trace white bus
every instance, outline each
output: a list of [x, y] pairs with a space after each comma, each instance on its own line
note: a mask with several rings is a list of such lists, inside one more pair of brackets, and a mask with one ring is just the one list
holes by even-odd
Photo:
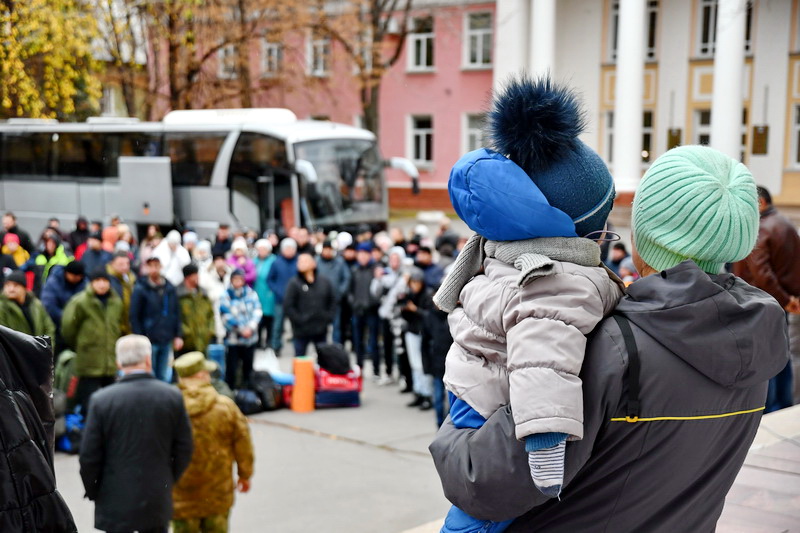
[[206, 237], [221, 223], [258, 230], [283, 230], [296, 226], [350, 229], [362, 224], [385, 228], [388, 216], [387, 190], [383, 169], [387, 166], [401, 169], [411, 177], [416, 192], [418, 173], [411, 162], [402, 158], [381, 159], [374, 134], [366, 130], [332, 122], [299, 120], [287, 109], [233, 109], [172, 111], [160, 122], [140, 122], [134, 119], [90, 119], [85, 123], [62, 123], [46, 120], [12, 119], [0, 125], [0, 209], [15, 212], [21, 226], [37, 232], [53, 215], [68, 225], [80, 215], [100, 221], [114, 213], [139, 228], [152, 223], [194, 229]]

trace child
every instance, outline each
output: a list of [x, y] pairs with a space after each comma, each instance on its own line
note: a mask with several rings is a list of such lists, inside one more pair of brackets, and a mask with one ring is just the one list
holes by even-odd
[[[614, 201], [614, 182], [600, 157], [577, 138], [584, 124], [577, 100], [567, 89], [554, 86], [547, 78], [535, 81], [525, 77], [511, 81], [494, 102], [489, 117], [490, 137], [497, 151], [482, 149], [466, 154], [453, 168], [448, 186], [451, 200], [457, 213], [476, 233], [463, 248], [434, 301], [449, 314], [449, 325], [454, 340], [446, 359], [445, 385], [452, 395], [451, 418], [456, 427], [479, 427], [497, 408], [510, 403], [514, 417], [517, 438], [524, 441], [534, 485], [546, 496], [559, 497], [563, 483], [565, 442], [583, 437], [582, 389], [579, 375], [588, 334], [602, 318], [613, 310], [623, 293], [617, 280], [601, 265], [599, 245], [588, 237], [601, 234]], [[493, 523], [476, 520], [454, 507], [445, 521], [443, 532], [503, 531], [510, 522]]]

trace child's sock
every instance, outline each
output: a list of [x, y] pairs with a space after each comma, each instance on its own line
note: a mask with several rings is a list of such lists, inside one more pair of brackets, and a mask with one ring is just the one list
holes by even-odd
[[545, 433], [525, 436], [525, 446], [529, 456], [528, 460], [532, 479], [536, 487], [546, 496], [553, 498], [559, 497], [563, 485], [565, 452], [565, 447], [567, 435], [563, 433]]

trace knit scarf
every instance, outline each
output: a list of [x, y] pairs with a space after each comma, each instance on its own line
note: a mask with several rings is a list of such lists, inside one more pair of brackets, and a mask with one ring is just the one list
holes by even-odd
[[551, 274], [556, 262], [568, 262], [582, 266], [591, 267], [600, 266], [600, 248], [595, 242], [589, 239], [574, 237], [539, 238], [516, 241], [490, 241], [475, 233], [465, 244], [433, 299], [435, 304], [441, 309], [449, 313], [457, 307], [461, 291], [468, 282], [481, 271], [486, 257], [493, 258], [515, 267], [520, 273], [517, 279], [517, 285], [520, 289], [534, 279]]

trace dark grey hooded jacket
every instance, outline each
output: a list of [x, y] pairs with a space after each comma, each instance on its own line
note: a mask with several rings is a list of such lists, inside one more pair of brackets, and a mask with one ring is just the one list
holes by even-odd
[[785, 312], [773, 298], [732, 275], [708, 276], [689, 260], [675, 267], [635, 282], [615, 312], [629, 319], [641, 361], [640, 392], [641, 409], [638, 422], [626, 422], [628, 353], [619, 326], [612, 317], [603, 321], [591, 335], [582, 371], [584, 402], [584, 439], [567, 444], [564, 488], [560, 501], [547, 499], [532, 485], [524, 444], [516, 440], [514, 422], [508, 405], [494, 413], [481, 429], [456, 429], [448, 418], [430, 448], [448, 500], [476, 518], [498, 521], [518, 517], [507, 531], [709, 532], [714, 530], [728, 492], [742, 464], [758, 428], [767, 393], [767, 383], [788, 361]]

